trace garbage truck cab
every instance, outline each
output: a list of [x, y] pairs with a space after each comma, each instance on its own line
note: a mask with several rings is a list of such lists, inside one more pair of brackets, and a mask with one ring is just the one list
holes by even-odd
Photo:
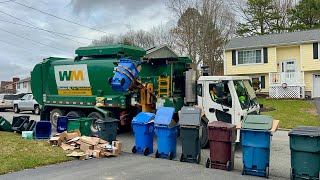
[[[237, 125], [241, 123], [242, 119], [247, 115], [252, 114], [259, 114], [260, 107], [249, 77], [241, 76], [202, 76], [198, 79], [196, 88], [198, 105], [202, 108], [209, 122], [216, 121], [221, 121]], [[237, 140], [239, 140], [239, 132], [238, 136]]]

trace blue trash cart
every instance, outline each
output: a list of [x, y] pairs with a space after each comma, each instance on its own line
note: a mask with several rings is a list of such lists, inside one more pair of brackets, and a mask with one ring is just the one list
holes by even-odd
[[151, 120], [154, 120], [155, 114], [146, 112], [140, 112], [134, 119], [133, 117], [132, 123], [133, 129], [135, 136], [135, 145], [132, 149], [132, 153], [143, 154], [146, 156], [152, 153], [153, 153], [153, 148], [154, 128], [154, 122]]
[[241, 129], [242, 152], [243, 156], [243, 165], [242, 174], [245, 175], [252, 175], [264, 177], [268, 178], [269, 174], [270, 151], [271, 138], [270, 131], [266, 130], [243, 129]]
[[168, 158], [171, 160], [175, 158], [176, 156], [176, 150], [177, 140], [179, 125], [174, 123], [176, 125], [172, 126], [172, 120], [175, 109], [171, 107], [162, 107], [157, 110], [155, 118], [155, 132], [157, 136], [157, 139], [158, 149], [156, 152], [155, 157], [157, 158], [161, 157], [162, 158]]

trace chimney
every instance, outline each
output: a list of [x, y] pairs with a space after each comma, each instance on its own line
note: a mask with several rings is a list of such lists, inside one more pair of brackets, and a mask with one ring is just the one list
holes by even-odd
[[16, 81], [17, 83], [20, 79], [21, 78], [14, 77], [12, 81], [13, 81], [12, 90], [13, 94], [16, 94]]

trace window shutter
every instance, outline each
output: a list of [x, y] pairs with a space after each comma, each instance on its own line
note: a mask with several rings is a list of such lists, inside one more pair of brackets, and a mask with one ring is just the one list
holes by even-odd
[[232, 65], [236, 65], [236, 51], [234, 49], [232, 52]]
[[263, 48], [263, 51], [264, 63], [268, 63], [268, 48]]
[[265, 76], [261, 76], [261, 89], [265, 89]]
[[319, 53], [318, 55], [319, 51], [318, 53], [319, 48], [318, 47], [318, 43], [313, 43], [313, 59], [318, 59]]

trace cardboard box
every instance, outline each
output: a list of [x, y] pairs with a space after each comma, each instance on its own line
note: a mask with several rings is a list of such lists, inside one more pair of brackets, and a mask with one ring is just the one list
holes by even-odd
[[71, 157], [76, 157], [80, 159], [78, 160], [84, 160], [89, 159], [89, 157], [86, 153], [82, 152], [77, 152], [75, 151], [71, 153], [66, 155], [66, 156]]
[[51, 137], [49, 141], [50, 143], [50, 145], [55, 146], [61, 146], [61, 144], [62, 142], [60, 137]]
[[60, 136], [61, 140], [63, 141], [67, 141], [77, 137], [80, 137], [81, 135], [80, 131], [78, 130], [73, 130], [75, 131], [65, 132], [61, 133]]
[[73, 146], [63, 143], [62, 142], [61, 147], [63, 150], [72, 150], [76, 149], [76, 146]]
[[112, 144], [112, 146], [116, 147], [116, 150], [113, 150], [113, 154], [116, 155], [121, 154], [122, 150], [122, 142], [118, 141], [113, 141]]
[[84, 151], [85, 152], [88, 150], [94, 150], [94, 145], [89, 144], [82, 142], [81, 142], [80, 146], [80, 150]]

